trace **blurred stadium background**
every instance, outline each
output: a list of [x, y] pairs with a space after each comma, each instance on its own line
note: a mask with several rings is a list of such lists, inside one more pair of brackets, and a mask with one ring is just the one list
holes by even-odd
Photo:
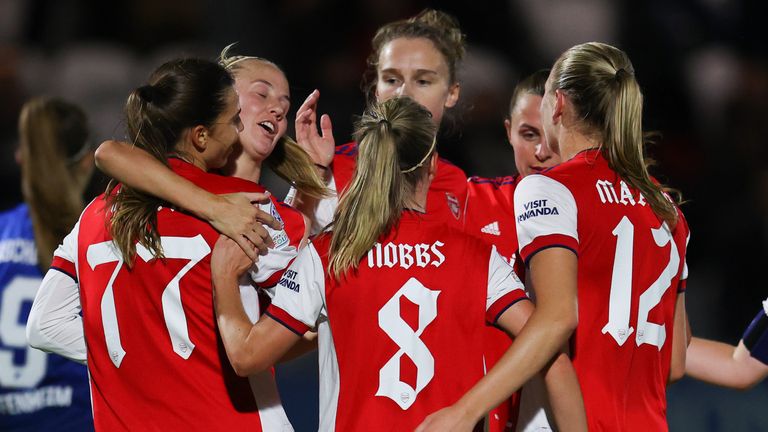
[[[463, 71], [461, 102], [441, 140], [441, 153], [471, 175], [495, 176], [514, 173], [513, 154], [504, 137], [502, 122], [513, 87], [519, 77], [551, 64], [561, 51], [579, 42], [595, 40], [611, 43], [625, 50], [633, 61], [646, 99], [645, 129], [662, 133], [662, 137], [649, 151], [659, 163], [654, 172], [665, 182], [681, 190], [688, 201], [683, 207], [693, 231], [689, 255], [688, 311], [695, 335], [735, 343], [767, 294], [764, 270], [768, 251], [768, 52], [765, 46], [765, 12], [758, 0], [648, 0], [640, 2], [603, 0], [514, 0], [485, 2], [381, 0], [287, 0], [275, 2], [236, 0], [0, 0], [0, 210], [20, 202], [19, 172], [12, 155], [18, 144], [16, 124], [20, 107], [27, 98], [42, 94], [61, 96], [83, 106], [90, 117], [95, 142], [124, 136], [121, 108], [129, 91], [140, 84], [152, 69], [168, 58], [191, 54], [214, 59], [224, 45], [239, 40], [238, 52], [269, 58], [283, 67], [292, 85], [293, 111], [315, 87], [321, 90], [320, 111], [331, 114], [338, 145], [349, 139], [353, 116], [363, 111], [364, 99], [359, 86], [374, 29], [386, 22], [410, 16], [428, 6], [455, 14], [468, 36], [469, 52]], [[768, 383], [747, 392], [728, 391], [686, 379], [669, 389], [669, 416], [671, 431], [768, 431]], [[316, 359], [311, 355], [280, 367], [278, 373], [289, 413], [299, 431], [317, 428]], [[263, 182], [280, 197], [286, 186], [268, 175]], [[90, 189], [91, 197], [102, 191], [106, 179], [96, 176]]]

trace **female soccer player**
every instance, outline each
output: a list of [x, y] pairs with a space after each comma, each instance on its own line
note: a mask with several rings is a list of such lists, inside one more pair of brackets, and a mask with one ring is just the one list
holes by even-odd
[[[457, 104], [461, 92], [457, 74], [466, 50], [465, 37], [455, 18], [441, 11], [428, 9], [411, 18], [386, 24], [379, 28], [372, 41], [372, 50], [368, 58], [364, 81], [368, 102], [382, 101], [399, 96], [408, 96], [428, 109], [438, 130], [447, 112]], [[295, 126], [297, 140], [310, 154], [326, 178], [329, 188], [340, 194], [349, 184], [355, 168], [357, 144], [353, 142], [334, 148], [335, 142], [330, 117], [324, 114], [320, 119], [320, 134], [317, 127], [317, 107], [320, 94], [315, 90], [297, 111]], [[463, 227], [467, 194], [467, 178], [463, 170], [443, 159], [438, 159], [437, 173], [430, 186], [427, 207], [429, 212], [443, 219], [446, 224]], [[299, 192], [291, 203], [312, 221], [312, 233], [319, 233], [331, 222], [338, 200], [338, 195], [320, 201]], [[489, 432], [503, 431], [510, 414], [506, 408], [490, 413]], [[489, 347], [488, 367], [492, 367], [494, 354], [498, 349], [494, 344], [500, 339], [508, 341], [508, 337], [494, 328], [487, 328], [493, 346]], [[513, 417], [517, 406], [512, 403]]]
[[11, 210], [0, 213], [0, 330], [0, 431], [48, 430], [93, 430], [86, 368], [56, 355], [48, 355], [28, 346], [24, 325], [27, 321], [29, 306], [35, 296], [45, 271], [49, 268], [54, 249], [75, 224], [84, 206], [83, 194], [93, 169], [93, 154], [86, 117], [81, 108], [60, 99], [41, 97], [28, 101], [22, 108], [19, 123], [20, 146], [16, 156], [21, 168], [24, 203]]
[[[221, 349], [213, 311], [210, 270], [210, 251], [217, 233], [211, 226], [129, 187], [112, 182], [104, 198], [96, 199], [86, 208], [78, 224], [57, 250], [53, 263], [60, 271], [48, 271], [35, 303], [40, 323], [63, 312], [73, 322], [80, 320], [77, 312], [82, 305], [82, 327], [85, 333], [96, 429], [104, 430], [217, 430], [222, 429], [261, 430], [262, 422], [248, 381], [235, 376]], [[130, 140], [194, 184], [215, 193], [264, 191], [258, 185], [241, 179], [210, 174], [205, 171], [224, 167], [235, 146], [243, 126], [231, 75], [217, 63], [196, 59], [182, 59], [165, 63], [152, 74], [148, 83], [130, 94], [125, 109]], [[62, 339], [70, 331], [60, 326], [52, 329], [51, 337]], [[68, 348], [82, 354], [86, 349], [82, 340]], [[46, 328], [32, 328], [29, 333], [46, 333]], [[286, 238], [285, 231], [276, 232], [272, 238]]]
[[715, 341], [694, 337], [692, 338], [686, 354], [686, 373], [692, 377], [713, 384], [743, 390], [749, 389], [763, 380], [768, 374], [768, 308], [768, 298], [763, 303], [762, 307], [744, 333], [737, 346]]
[[[486, 323], [496, 324], [515, 335], [523, 326], [532, 309], [511, 267], [494, 249], [444, 223], [440, 216], [426, 212], [430, 182], [438, 166], [435, 151], [435, 126], [425, 108], [407, 98], [393, 98], [379, 104], [363, 116], [355, 130], [359, 149], [357, 164], [349, 189], [341, 198], [331, 233], [323, 233], [310, 244], [284, 274], [266, 317], [253, 326], [244, 315], [237, 291], [237, 274], [245, 269], [245, 258], [232, 241], [222, 240], [215, 250], [213, 264], [216, 306], [222, 339], [235, 370], [242, 375], [268, 367], [309, 329], [318, 328], [320, 352], [320, 430], [412, 430], [426, 414], [455, 400], [484, 374], [483, 339], [477, 337]], [[570, 405], [583, 412], [578, 385], [569, 362], [550, 367]]]
[[[460, 85], [457, 79], [457, 70], [465, 53], [465, 38], [455, 19], [446, 13], [428, 9], [412, 18], [387, 24], [379, 28], [372, 41], [372, 51], [368, 59], [368, 67], [364, 79], [369, 102], [382, 101], [398, 96], [408, 96], [428, 109], [435, 125], [439, 128], [446, 110], [456, 105], [460, 92]], [[295, 123], [297, 140], [310, 154], [315, 162], [325, 174], [330, 188], [340, 194], [349, 185], [355, 166], [357, 143], [353, 142], [334, 148], [335, 143], [329, 116], [323, 115], [320, 120], [321, 133], [316, 129], [319, 93], [316, 89], [298, 109]], [[430, 187], [428, 211], [440, 216], [447, 223], [459, 226], [463, 213], [462, 209], [466, 194], [466, 176], [462, 170], [441, 158], [438, 163], [436, 176]], [[313, 234], [322, 231], [331, 221], [338, 202], [337, 196], [318, 201], [297, 192], [293, 205], [311, 219]]]
[[[525, 176], [550, 168], [560, 162], [559, 156], [551, 151], [545, 140], [541, 122], [540, 107], [549, 70], [540, 70], [521, 80], [515, 87], [504, 124], [508, 140], [513, 149], [517, 175], [493, 178], [472, 177], [468, 179], [468, 190], [465, 212], [464, 231], [494, 246], [515, 268], [516, 273], [524, 279], [525, 267], [517, 258], [518, 241], [515, 223], [513, 199], [515, 188]], [[548, 406], [548, 400], [541, 377], [536, 376], [523, 388], [519, 403], [516, 392], [508, 402], [507, 409], [497, 409], [491, 415], [506, 430], [530, 431], [555, 424], [554, 414]], [[505, 353], [511, 342], [507, 335], [499, 331], [489, 331], [485, 333], [486, 340], [486, 359], [492, 366]], [[505, 419], [506, 412], [511, 416]]]
[[564, 162], [551, 170], [524, 178], [516, 190], [514, 199], [521, 256], [529, 266], [530, 278], [537, 302], [535, 312], [500, 363], [473, 390], [453, 406], [434, 415], [419, 430], [450, 430], [457, 425], [469, 425], [483, 411], [530, 378], [571, 336], [572, 358], [580, 381], [590, 430], [666, 430], [666, 383], [684, 374], [687, 323], [684, 305], [685, 254], [688, 228], [682, 214], [648, 173], [643, 153], [642, 118], [642, 96], [630, 61], [624, 52], [602, 43], [587, 43], [570, 48], [556, 62], [547, 81], [541, 112], [547, 142]]

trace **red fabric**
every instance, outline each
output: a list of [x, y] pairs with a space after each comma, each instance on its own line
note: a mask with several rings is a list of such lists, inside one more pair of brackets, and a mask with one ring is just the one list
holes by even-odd
[[[98, 430], [112, 431], [127, 430], [190, 430], [261, 430], [258, 412], [248, 380], [236, 376], [228, 361], [219, 337], [213, 311], [209, 252], [184, 274], [182, 270], [191, 260], [173, 258], [145, 260], [137, 256], [133, 268], [129, 270], [124, 264], [117, 274], [112, 286], [119, 336], [125, 355], [118, 368], [112, 362], [106, 344], [102, 310], [105, 291], [118, 263], [114, 261], [89, 266], [89, 253], [95, 250], [94, 245], [112, 240], [105, 228], [105, 201], [97, 198], [85, 211], [81, 219], [78, 246], [81, 303], [83, 307], [84, 328], [87, 341], [95, 424]], [[179, 211], [163, 208], [158, 213], [158, 229], [163, 237], [179, 237], [196, 239], [194, 248], [211, 251], [219, 234], [207, 223]], [[206, 173], [180, 160], [171, 159], [171, 167], [178, 174], [209, 191], [219, 193], [265, 191], [261, 186], [239, 179]], [[179, 276], [179, 292], [187, 331], [194, 348], [187, 359], [174, 352], [166, 319], [170, 317], [178, 322], [180, 314], [164, 310], [163, 295], [173, 278]], [[280, 209], [286, 225], [293, 224], [294, 217]]]

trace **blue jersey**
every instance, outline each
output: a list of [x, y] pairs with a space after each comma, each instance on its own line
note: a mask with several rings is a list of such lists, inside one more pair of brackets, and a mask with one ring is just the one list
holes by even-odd
[[93, 431], [89, 386], [86, 367], [56, 355], [50, 354], [28, 347], [25, 329], [31, 306], [43, 276], [37, 266], [37, 255], [31, 221], [27, 205], [23, 204], [11, 210], [0, 214], [0, 431]]

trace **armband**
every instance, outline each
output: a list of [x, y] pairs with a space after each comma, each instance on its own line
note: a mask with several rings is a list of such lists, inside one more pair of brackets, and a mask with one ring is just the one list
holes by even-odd
[[742, 337], [743, 342], [745, 346], [749, 351], [751, 356], [765, 364], [768, 365], [768, 316], [762, 308], [745, 331]]

